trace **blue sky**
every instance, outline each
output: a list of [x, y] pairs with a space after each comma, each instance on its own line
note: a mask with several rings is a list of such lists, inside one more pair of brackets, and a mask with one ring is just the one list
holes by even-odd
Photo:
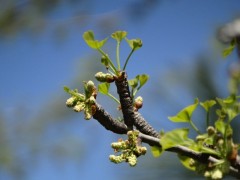
[[[149, 74], [151, 78], [142, 95], [150, 96], [147, 90], [154, 86], [158, 87], [156, 84], [165, 73], [173, 71], [173, 67], [185, 68], [185, 73], [191, 70], [195, 63], [193, 60], [199, 54], [203, 53], [213, 54], [214, 48], [214, 38], [216, 30], [220, 25], [230, 21], [238, 15], [240, 15], [240, 4], [239, 0], [198, 0], [194, 1], [186, 0], [173, 0], [169, 1], [163, 0], [150, 9], [145, 17], [140, 16], [139, 18], [133, 20], [126, 15], [128, 11], [129, 3], [134, 2], [125, 0], [119, 1], [101, 1], [100, 3], [96, 1], [89, 1], [85, 8], [80, 6], [67, 8], [64, 3], [56, 10], [46, 17], [50, 24], [59, 21], [65, 21], [71, 14], [71, 9], [86, 8], [85, 14], [88, 18], [87, 24], [82, 24], [80, 28], [70, 26], [68, 35], [63, 41], [59, 41], [53, 38], [53, 33], [51, 27], [38, 36], [30, 36], [27, 31], [19, 34], [12, 38], [4, 39], [0, 40], [0, 108], [4, 116], [12, 118], [14, 110], [20, 106], [24, 105], [29, 112], [29, 115], [36, 115], [41, 107], [48, 102], [55, 100], [50, 98], [60, 97], [67, 98], [63, 91], [62, 87], [71, 83], [73, 78], [77, 76], [81, 77], [81, 72], [78, 72], [78, 67], [85, 64], [82, 61], [94, 52], [84, 42], [82, 38], [83, 31], [93, 29], [98, 39], [108, 35], [103, 33], [98, 26], [98, 20], [104, 17], [111, 16], [118, 17], [115, 23], [115, 30], [127, 30], [129, 39], [137, 37], [143, 39], [143, 47], [135, 53], [129, 63], [128, 72], [129, 77], [133, 78], [136, 74], [145, 73]], [[84, 179], [107, 179], [115, 177], [112, 172], [118, 172], [118, 167], [122, 170], [126, 170], [125, 165], [116, 166], [108, 161], [108, 155], [113, 152], [108, 145], [117, 138], [99, 126], [94, 122], [82, 122], [82, 119], [76, 121], [76, 116], [68, 121], [73, 121], [79, 126], [83, 126], [72, 130], [85, 142], [86, 150], [92, 146], [88, 141], [91, 134], [86, 135], [87, 128], [97, 128], [96, 134], [101, 137], [98, 149], [95, 155], [87, 153], [83, 159], [83, 163], [76, 163], [68, 162], [63, 166], [59, 175], [57, 176], [59, 169], [55, 167], [54, 163], [49, 163], [47, 158], [44, 156], [37, 166], [29, 175], [28, 179], [38, 180], [43, 178], [48, 179], [78, 179], [79, 171]], [[166, 118], [174, 112], [168, 110], [154, 116], [150, 112], [152, 108], [151, 103], [146, 100], [145, 109], [141, 110], [143, 114], [154, 119]], [[192, 96], [187, 93], [187, 90], [180, 88], [181, 95], [176, 93], [176, 95], [180, 100], [178, 108], [187, 105], [193, 101]], [[124, 59], [129, 51], [124, 44], [121, 56]], [[226, 65], [219, 56], [217, 66], [222, 67]], [[171, 130], [172, 126], [162, 122], [153, 122], [158, 125], [163, 124]], [[163, 86], [168, 87], [167, 82], [163, 85], [159, 83], [159, 92]], [[137, 174], [137, 170], [130, 170]]]

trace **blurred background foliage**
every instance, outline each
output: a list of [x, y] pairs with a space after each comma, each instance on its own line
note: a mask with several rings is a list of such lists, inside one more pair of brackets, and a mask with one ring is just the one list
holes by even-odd
[[[136, 168], [129, 168], [126, 164], [116, 166], [108, 162], [108, 156], [111, 152], [110, 143], [120, 137], [105, 130], [96, 121], [84, 122], [81, 114], [74, 113], [65, 107], [65, 101], [68, 97], [62, 90], [63, 85], [67, 85], [71, 88], [81, 88], [82, 80], [94, 79], [94, 73], [102, 69], [101, 63], [95, 63], [99, 56], [90, 51], [89, 55], [82, 50], [76, 59], [78, 63], [71, 63], [71, 72], [62, 72], [62, 76], [58, 74], [61, 86], [56, 89], [43, 92], [40, 97], [34, 97], [34, 93], [26, 96], [33, 101], [24, 101], [24, 97], [9, 97], [13, 108], [6, 108], [6, 89], [0, 87], [1, 94], [0, 111], [0, 179], [77, 179], [81, 178], [115, 177], [115, 179], [157, 179], [161, 178], [182, 179], [198, 177], [181, 166], [175, 154], [167, 153], [159, 159], [152, 158], [150, 151], [147, 156], [142, 158]], [[100, 9], [96, 0], [0, 0], [0, 47], [10, 42], [13, 44], [19, 41], [18, 46], [23, 41], [32, 41], [37, 44], [41, 38], [50, 37], [55, 41], [64, 44], [73, 36], [78, 36], [77, 39], [81, 40], [81, 33], [90, 28], [97, 30], [98, 36], [103, 37], [122, 27], [137, 31], [148, 23], [161, 5], [166, 6], [166, 0], [149, 0], [123, 1], [120, 7], [109, 10], [104, 8], [108, 6], [107, 1]], [[178, 59], [170, 60], [160, 70], [156, 69], [161, 62], [156, 58], [149, 69], [144, 69], [144, 63], [135, 61], [131, 64], [139, 64], [139, 70], [133, 68], [129, 70], [130, 79], [139, 73], [150, 73], [151, 80], [141, 94], [144, 98], [144, 107], [141, 112], [157, 130], [171, 130], [177, 126], [168, 122], [166, 117], [174, 114], [185, 106], [191, 104], [196, 96], [202, 101], [219, 97], [226, 97], [228, 93], [227, 85], [228, 81], [227, 67], [230, 63], [218, 63], [219, 56], [213, 53], [214, 49], [201, 51], [189, 58], [192, 63], [186, 64]], [[120, 114], [116, 110], [114, 102], [110, 102], [107, 98], [99, 97], [100, 103], [116, 117]], [[200, 110], [195, 116], [197, 124], [201, 125], [202, 120], [206, 115]], [[136, 58], [147, 59], [150, 64], [151, 55], [140, 53]], [[46, 62], [46, 66], [53, 66], [53, 70], [44, 72], [49, 76], [55, 73], [54, 65]], [[181, 0], [168, 1], [169, 5], [181, 4]], [[4, 74], [0, 74], [7, 81], [1, 82], [2, 86], [9, 80]], [[158, 41], [159, 36], [153, 38], [148, 41]], [[111, 43], [107, 49], [114, 50]], [[7, 63], [5, 62], [0, 56], [0, 63]], [[216, 22], [214, 29], [221, 25]], [[167, 53], [174, 53], [173, 48]], [[160, 50], [155, 47], [158, 55]], [[235, 129], [240, 128], [237, 123]], [[19, 91], [17, 86], [14, 91]], [[217, 48], [218, 54], [221, 48]], [[30, 64], [27, 68], [33, 68]], [[30, 69], [22, 69], [23, 72]], [[72, 74], [64, 78], [68, 73]], [[10, 63], [11, 67], [16, 65]], [[42, 91], [35, 89], [31, 91]], [[164, 69], [167, 65], [169, 69]], [[44, 81], [49, 79], [40, 79]]]

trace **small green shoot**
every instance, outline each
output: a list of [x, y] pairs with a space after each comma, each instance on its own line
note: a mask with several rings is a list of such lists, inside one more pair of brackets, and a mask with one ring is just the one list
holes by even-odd
[[102, 83], [98, 85], [98, 91], [103, 94], [108, 96], [113, 99], [113, 100], [119, 104], [120, 104], [119, 100], [111, 94], [109, 92], [110, 84], [108, 83]]
[[118, 66], [118, 70], [120, 71], [121, 70], [120, 61], [120, 57], [119, 52], [120, 44], [122, 40], [123, 39], [127, 36], [127, 32], [125, 31], [117, 31], [115, 32], [110, 36], [117, 41], [116, 54], [116, 58]]
[[141, 74], [143, 75], [138, 75], [133, 79], [129, 80], [128, 82], [132, 89], [131, 90], [131, 97], [134, 98], [137, 92], [145, 85], [149, 78], [149, 75], [145, 74]]

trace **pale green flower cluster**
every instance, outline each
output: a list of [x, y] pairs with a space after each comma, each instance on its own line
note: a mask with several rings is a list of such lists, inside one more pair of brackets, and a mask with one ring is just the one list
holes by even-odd
[[123, 141], [122, 139], [118, 139], [120, 140], [111, 144], [112, 147], [116, 153], [120, 153], [120, 155], [110, 155], [109, 157], [110, 161], [115, 163], [128, 162], [130, 166], [135, 166], [137, 163], [137, 158], [142, 155], [146, 155], [145, 154], [148, 148], [140, 146], [138, 138], [139, 131], [129, 131], [127, 135], [128, 135], [128, 140]]
[[93, 82], [91, 81], [87, 81], [89, 82], [84, 82], [84, 86], [85, 94], [78, 93], [78, 91], [76, 90], [71, 90], [67, 87], [64, 88], [66, 92], [70, 94], [71, 96], [68, 100], [67, 98], [66, 105], [69, 107], [74, 108], [72, 109], [76, 112], [79, 112], [84, 111], [85, 119], [87, 120], [91, 119], [92, 116], [95, 112], [95, 107], [96, 99], [95, 101], [96, 95], [96, 87], [95, 87]]

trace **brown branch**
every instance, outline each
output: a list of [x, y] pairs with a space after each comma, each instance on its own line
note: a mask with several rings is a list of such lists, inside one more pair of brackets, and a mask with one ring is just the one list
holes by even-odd
[[123, 114], [124, 122], [127, 126], [128, 128], [132, 130], [133, 129], [134, 115], [133, 101], [130, 95], [128, 83], [127, 78], [127, 76], [125, 72], [121, 72], [121, 75], [115, 79], [115, 83], [117, 88], [117, 93], [118, 91], [121, 107], [121, 109]]
[[96, 107], [96, 111], [94, 115], [93, 114], [93, 118], [97, 120], [102, 126], [106, 128], [106, 129], [118, 134], [126, 134], [128, 130], [127, 126], [123, 123], [112, 118], [111, 115], [108, 114], [100, 105], [96, 103], [95, 105]]
[[128, 85], [127, 76], [125, 72], [121, 72], [121, 73], [120, 77], [116, 78], [115, 82], [119, 96], [123, 115], [125, 124], [130, 128], [128, 129], [133, 129], [133, 125], [141, 132], [145, 134], [150, 135], [155, 137], [159, 137], [159, 133], [149, 124], [147, 122], [142, 116], [141, 114], [135, 111], [133, 105], [133, 101], [130, 95], [129, 87]]
[[159, 137], [159, 132], [158, 132], [149, 124], [147, 122], [142, 116], [139, 112], [134, 112], [134, 124], [137, 129], [141, 132], [148, 135], [155, 137]]

